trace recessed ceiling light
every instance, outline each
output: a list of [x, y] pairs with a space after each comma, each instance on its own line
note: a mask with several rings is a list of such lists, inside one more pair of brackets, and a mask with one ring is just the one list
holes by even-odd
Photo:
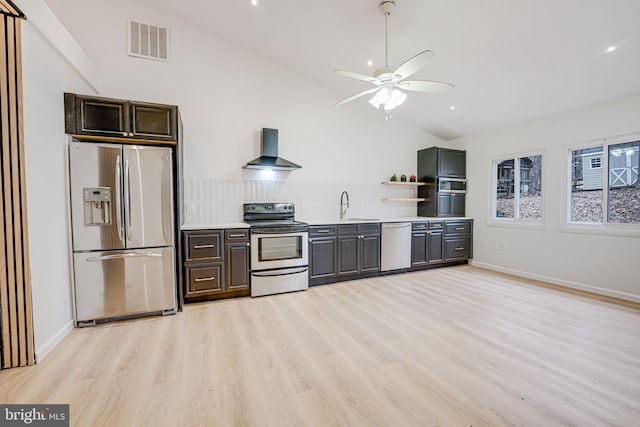
[[251, 3], [253, 6], [257, 6], [258, 4], [258, 0], [251, 0]]
[[368, 66], [372, 66], [373, 65], [373, 61], [372, 60], [368, 60], [367, 63]]
[[451, 107], [450, 105], [450, 110], [455, 110], [456, 108], [453, 104]]
[[606, 50], [607, 54], [608, 53], [615, 51], [617, 48], [617, 46], [609, 46]]

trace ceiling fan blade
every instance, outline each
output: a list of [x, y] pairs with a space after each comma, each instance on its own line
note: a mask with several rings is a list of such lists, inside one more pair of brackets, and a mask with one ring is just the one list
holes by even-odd
[[394, 78], [398, 80], [403, 80], [407, 78], [415, 73], [425, 66], [429, 61], [429, 60], [435, 56], [434, 51], [426, 50], [417, 54], [400, 65], [393, 73]]
[[368, 89], [350, 97], [339, 102], [333, 105], [334, 107], [337, 106], [341, 105], [356, 99], [363, 96], [373, 93], [379, 90], [381, 88], [375, 87], [374, 88]]
[[375, 77], [359, 73], [343, 70], [334, 70], [335, 72], [344, 76], [352, 78], [369, 82], [376, 85], [381, 84], [380, 80]]
[[411, 81], [404, 81], [398, 82], [394, 84], [398, 88], [411, 91], [424, 92], [433, 92], [437, 93], [442, 92], [446, 92], [452, 90], [454, 86], [448, 83], [432, 81], [420, 80], [415, 80]]

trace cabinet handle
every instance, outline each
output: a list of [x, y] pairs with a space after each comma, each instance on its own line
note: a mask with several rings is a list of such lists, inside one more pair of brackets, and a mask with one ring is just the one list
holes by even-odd
[[462, 231], [466, 229], [463, 227], [456, 227], [455, 230], [458, 231]]
[[317, 230], [316, 233], [328, 233], [331, 231], [329, 230]]
[[200, 278], [196, 278], [195, 277], [194, 282], [198, 282], [211, 281], [215, 280], [215, 277], [211, 276], [211, 277]]
[[133, 132], [130, 132], [129, 135], [131, 137], [135, 136], [134, 135]]
[[229, 236], [230, 238], [245, 237], [245, 234], [230, 234]]
[[212, 244], [211, 244], [207, 244], [203, 245], [194, 245], [193, 248], [195, 249], [212, 248], [216, 246]]
[[122, 135], [126, 137], [127, 135], [128, 137], [128, 133], [127, 132], [123, 132]]
[[431, 231], [427, 231], [426, 234], [430, 235], [433, 233]]
[[461, 251], [465, 249], [464, 247], [457, 247], [456, 246], [455, 251]]
[[245, 246], [250, 247], [250, 243], [249, 242], [245, 244], [247, 245]]

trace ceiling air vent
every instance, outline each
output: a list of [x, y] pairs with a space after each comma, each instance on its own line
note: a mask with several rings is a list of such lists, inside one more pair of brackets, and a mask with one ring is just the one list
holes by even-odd
[[129, 55], [144, 58], [163, 61], [168, 61], [169, 29], [165, 27], [133, 21], [129, 21], [129, 27], [128, 31], [129, 35]]

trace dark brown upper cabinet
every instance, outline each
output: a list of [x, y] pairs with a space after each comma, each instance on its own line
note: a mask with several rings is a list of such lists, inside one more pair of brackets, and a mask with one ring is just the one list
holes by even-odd
[[159, 141], [177, 141], [177, 107], [175, 106], [87, 96], [65, 93], [64, 97], [65, 101], [66, 133], [70, 134], [100, 137], [133, 139]]
[[445, 149], [437, 149], [438, 164], [437, 175], [438, 177], [461, 178], [466, 178], [466, 152], [461, 150]]

